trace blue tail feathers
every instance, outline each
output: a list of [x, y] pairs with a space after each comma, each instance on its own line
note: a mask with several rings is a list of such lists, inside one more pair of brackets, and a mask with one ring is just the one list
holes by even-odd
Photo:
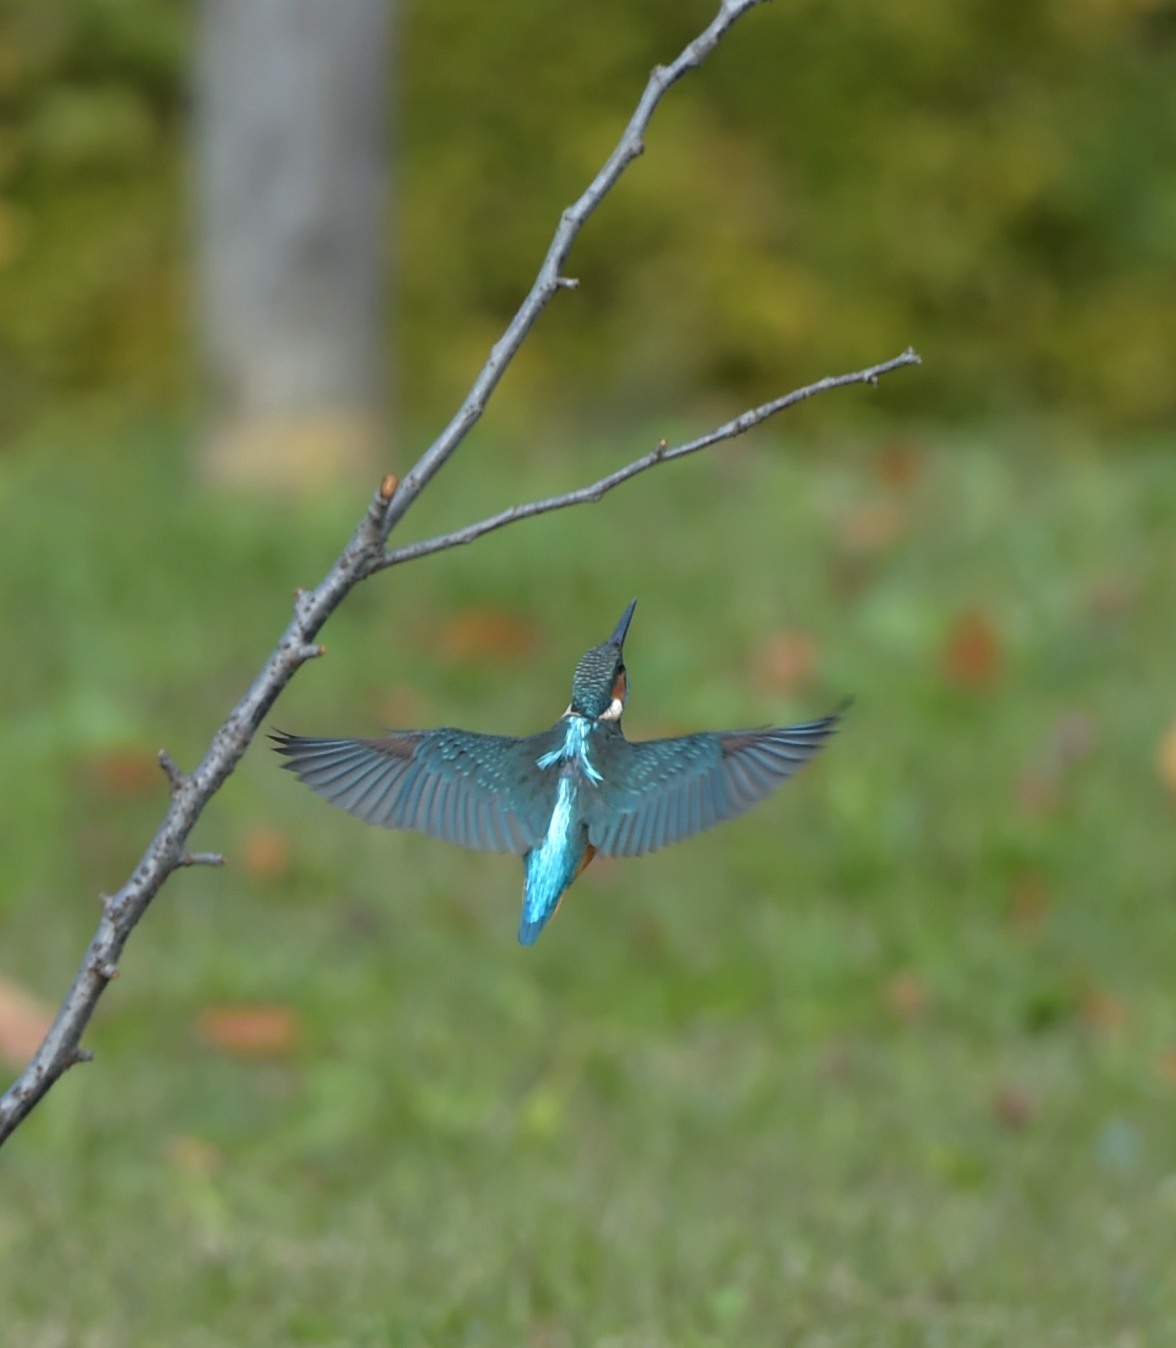
[[518, 937], [519, 943], [525, 946], [532, 946], [559, 906], [560, 901], [571, 881], [554, 877], [548, 869], [540, 864], [531, 864], [537, 853], [531, 853], [526, 860], [526, 885], [523, 900]]
[[524, 913], [519, 925], [518, 940], [521, 945], [528, 947], [535, 943], [544, 927], [547, 919], [546, 915], [537, 919], [528, 919], [527, 915]]

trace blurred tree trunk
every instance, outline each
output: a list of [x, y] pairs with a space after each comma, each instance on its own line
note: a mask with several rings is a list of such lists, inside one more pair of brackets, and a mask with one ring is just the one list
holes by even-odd
[[198, 189], [199, 309], [214, 398], [214, 419], [203, 457], [210, 477], [230, 485], [284, 486], [306, 490], [370, 458], [379, 430], [385, 367], [385, 216], [387, 171], [386, 118], [391, 0], [201, 0], [196, 82], [196, 158]]

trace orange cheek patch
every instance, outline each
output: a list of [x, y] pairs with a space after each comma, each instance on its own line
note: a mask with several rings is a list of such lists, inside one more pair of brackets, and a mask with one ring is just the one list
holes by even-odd
[[627, 692], [627, 677], [626, 673], [622, 671], [615, 681], [612, 692], [612, 698], [623, 703], [625, 700]]

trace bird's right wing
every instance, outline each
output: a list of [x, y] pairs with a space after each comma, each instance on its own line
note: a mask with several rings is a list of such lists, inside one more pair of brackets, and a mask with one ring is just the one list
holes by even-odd
[[546, 825], [534, 780], [537, 758], [549, 747], [550, 733], [519, 739], [445, 728], [425, 731], [396, 731], [382, 737], [359, 739], [315, 739], [273, 731], [276, 750], [289, 760], [284, 766], [324, 799], [365, 821], [388, 828], [420, 832], [470, 849], [523, 854], [541, 842]]
[[589, 826], [589, 840], [603, 856], [638, 855], [657, 850], [742, 814], [788, 779], [821, 748], [840, 720], [840, 713], [789, 727], [698, 734], [672, 739], [627, 743], [624, 749], [624, 773], [605, 774], [597, 790]]

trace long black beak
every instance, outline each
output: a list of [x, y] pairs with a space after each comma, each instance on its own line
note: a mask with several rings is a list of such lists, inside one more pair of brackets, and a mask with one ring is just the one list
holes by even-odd
[[622, 615], [610, 640], [610, 644], [619, 647], [623, 647], [637, 601], [635, 598], [628, 606]]

